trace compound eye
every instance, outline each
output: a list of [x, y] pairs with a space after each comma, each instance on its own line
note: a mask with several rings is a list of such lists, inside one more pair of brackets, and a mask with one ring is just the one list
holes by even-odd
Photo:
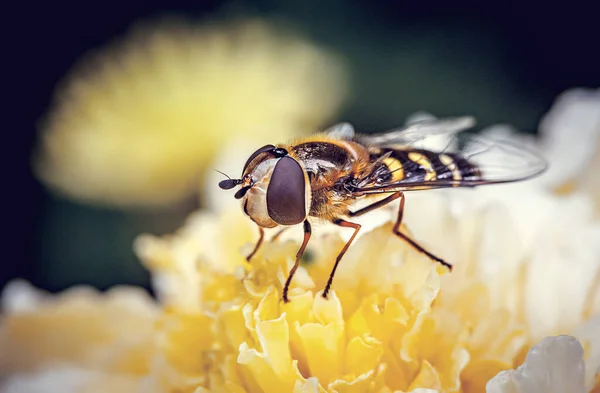
[[302, 168], [295, 160], [288, 156], [285, 156], [280, 159], [275, 166], [267, 189], [267, 193], [266, 197], [268, 214], [272, 220], [281, 225], [294, 225], [303, 221], [306, 217], [306, 208], [305, 181], [304, 172]]
[[243, 168], [242, 174], [246, 173], [246, 169], [251, 162], [259, 155], [265, 152], [271, 151], [271, 150], [275, 149], [275, 145], [265, 145], [259, 149], [254, 152], [248, 159], [245, 164]]

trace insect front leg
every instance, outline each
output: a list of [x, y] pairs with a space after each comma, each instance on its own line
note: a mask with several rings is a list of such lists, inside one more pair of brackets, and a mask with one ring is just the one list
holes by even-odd
[[284, 232], [290, 228], [291, 227], [284, 227], [278, 231], [278, 232], [269, 240], [273, 242], [277, 240]]
[[287, 279], [284, 286], [283, 291], [283, 299], [285, 303], [289, 302], [288, 296], [288, 292], [291, 281], [299, 265], [300, 260], [304, 252], [312, 233], [310, 224], [307, 219], [304, 222], [304, 238], [301, 246], [299, 250], [296, 255], [296, 259], [294, 265], [290, 271]]
[[393, 229], [394, 234], [407, 242], [414, 248], [418, 251], [424, 254], [434, 261], [439, 263], [451, 270], [452, 270], [452, 265], [424, 249], [424, 248], [401, 232], [400, 229], [403, 217], [404, 206], [405, 200], [404, 194], [400, 191], [400, 202], [397, 219]]
[[361, 228], [360, 224], [349, 222], [341, 219], [337, 219], [332, 222], [335, 224], [342, 227], [347, 227], [354, 228], [354, 233], [345, 245], [337, 257], [333, 268], [331, 272], [327, 283], [322, 295], [326, 299], [328, 294], [331, 288], [334, 275], [339, 263], [343, 256], [346, 252]]
[[263, 242], [264, 238], [264, 230], [262, 227], [258, 226], [259, 232], [259, 238], [253, 250], [246, 258], [247, 262], [250, 262], [251, 258], [255, 255]]

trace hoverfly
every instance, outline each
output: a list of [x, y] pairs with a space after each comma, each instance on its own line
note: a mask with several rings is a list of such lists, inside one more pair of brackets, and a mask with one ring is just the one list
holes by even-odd
[[[486, 140], [471, 136], [461, 144], [458, 133], [475, 125], [472, 116], [441, 119], [425, 119], [395, 130], [379, 134], [357, 134], [349, 123], [340, 123], [319, 134], [287, 144], [262, 146], [246, 160], [240, 179], [227, 179], [220, 182], [218, 187], [226, 189], [242, 186], [235, 194], [235, 199], [240, 199], [244, 213], [258, 225], [260, 236], [251, 254], [247, 258], [248, 262], [255, 255], [263, 241], [265, 228], [286, 227], [304, 223], [304, 238], [283, 288], [283, 300], [287, 303], [289, 287], [311, 235], [311, 219], [330, 222], [341, 227], [353, 228], [354, 232], [337, 256], [322, 296], [326, 298], [331, 288], [336, 268], [362, 226], [350, 220], [380, 207], [400, 198], [398, 214], [393, 230], [394, 234], [434, 261], [452, 269], [451, 265], [428, 251], [400, 230], [404, 208], [404, 192], [455, 187], [470, 187], [519, 181], [533, 177], [545, 171], [546, 163], [542, 158], [525, 148], [508, 142]], [[436, 151], [418, 147], [418, 143], [432, 136], [447, 137], [448, 143], [443, 149]], [[379, 199], [366, 207], [353, 209], [357, 201], [364, 198]]]

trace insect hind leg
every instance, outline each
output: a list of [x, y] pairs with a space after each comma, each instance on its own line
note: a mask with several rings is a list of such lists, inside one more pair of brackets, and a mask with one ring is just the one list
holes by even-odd
[[401, 238], [418, 251], [424, 254], [431, 259], [436, 262], [441, 264], [446, 267], [450, 270], [452, 270], [452, 265], [440, 258], [431, 253], [425, 249], [413, 240], [403, 233], [400, 230], [401, 225], [403, 217], [405, 198], [403, 193], [400, 193], [400, 201], [397, 219], [393, 229], [394, 234]]

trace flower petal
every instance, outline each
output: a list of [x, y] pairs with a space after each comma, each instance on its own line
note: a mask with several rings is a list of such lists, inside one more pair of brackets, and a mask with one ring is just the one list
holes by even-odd
[[320, 386], [317, 378], [313, 377], [307, 379], [307, 380], [303, 382], [297, 380], [294, 389], [294, 393], [324, 393], [325, 391]]
[[549, 187], [557, 187], [586, 173], [593, 156], [600, 147], [600, 89], [571, 89], [560, 95], [556, 100], [549, 113], [545, 115], [540, 124], [541, 143], [545, 156], [551, 161], [547, 173], [543, 176], [543, 180]]
[[555, 393], [587, 393], [584, 383], [585, 367], [583, 359], [584, 352], [582, 346], [574, 337], [568, 336], [547, 337], [529, 351], [525, 363], [516, 370], [503, 371], [490, 380], [486, 386], [486, 393], [530, 393], [534, 392]]
[[345, 354], [345, 363], [344, 368], [346, 373], [351, 373], [354, 375], [361, 375], [375, 370], [380, 362], [383, 351], [381, 344], [378, 340], [368, 337], [363, 338], [359, 337], [354, 337], [348, 341]]
[[452, 391], [460, 389], [460, 374], [469, 361], [469, 353], [465, 348], [468, 335], [467, 325], [456, 315], [445, 309], [434, 309], [430, 314], [426, 314], [413, 329], [404, 336], [401, 352], [401, 358], [406, 361], [409, 369], [421, 368], [425, 359], [436, 369], [442, 387], [446, 390]]
[[3, 301], [6, 312], [0, 320], [0, 342], [2, 346], [0, 353], [0, 374], [31, 371], [58, 363], [75, 365], [93, 370], [120, 372], [142, 375], [148, 372], [154, 347], [153, 329], [158, 315], [156, 306], [150, 297], [142, 289], [122, 287], [113, 289], [104, 295], [92, 288], [82, 287], [73, 288], [57, 296], [53, 297], [36, 290], [25, 282], [15, 281], [7, 285], [4, 292]]
[[316, 376], [321, 384], [326, 386], [335, 379], [335, 376], [340, 374], [342, 370], [342, 360], [340, 356], [343, 350], [343, 338], [344, 330], [343, 325], [335, 324], [324, 325], [312, 322], [301, 325], [296, 323], [294, 327], [301, 341], [302, 348], [306, 358], [309, 371], [311, 376]]
[[567, 333], [585, 318], [590, 297], [596, 289], [597, 279], [600, 274], [600, 241], [600, 224], [591, 224], [572, 228], [568, 238], [562, 240], [558, 238], [544, 239], [547, 243], [548, 247], [539, 247], [526, 268], [525, 313], [532, 337], [537, 339], [549, 333]]
[[582, 345], [585, 351], [586, 381], [586, 387], [589, 391], [593, 388], [595, 383], [600, 382], [600, 313], [594, 317], [576, 328], [573, 332], [573, 336], [578, 338]]
[[63, 367], [46, 368], [35, 373], [14, 374], [5, 380], [0, 380], [0, 392], [5, 393], [55, 393], [59, 391], [63, 393], [102, 393], [106, 392], [117, 393], [133, 393], [137, 392], [158, 393], [158, 391], [147, 387], [146, 381], [141, 378], [123, 374], [104, 372], [75, 367]]
[[[38, 176], [54, 190], [79, 200], [116, 206], [155, 206], [178, 202], [198, 191], [198, 177], [207, 174], [209, 164], [224, 144], [244, 135], [253, 135], [252, 142], [245, 143], [247, 155], [254, 144], [273, 143], [272, 137], [286, 138], [299, 135], [318, 126], [336, 112], [345, 93], [345, 71], [337, 58], [279, 27], [259, 20], [238, 20], [225, 24], [198, 25], [180, 20], [134, 28], [122, 42], [115, 46], [95, 51], [68, 79], [59, 93], [56, 108], [47, 116], [35, 165]], [[224, 192], [217, 187], [217, 180], [213, 177], [209, 192], [217, 191], [222, 201]], [[246, 155], [226, 158], [240, 164], [246, 159]]]
[[238, 362], [253, 380], [255, 385], [265, 392], [278, 391], [290, 391], [294, 388], [297, 378], [297, 374], [294, 368], [289, 348], [289, 340], [288, 325], [284, 315], [275, 320], [265, 321], [259, 322], [256, 327], [256, 331], [259, 339], [260, 349], [252, 349], [247, 342], [241, 344], [239, 350]]

